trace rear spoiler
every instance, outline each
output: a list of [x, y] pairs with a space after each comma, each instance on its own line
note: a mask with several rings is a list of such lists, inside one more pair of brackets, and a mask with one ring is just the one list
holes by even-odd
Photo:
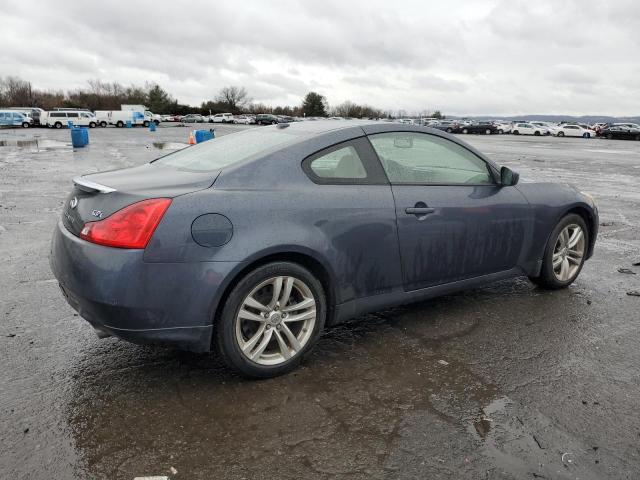
[[75, 177], [73, 180], [74, 185], [86, 192], [91, 193], [97, 193], [95, 192], [104, 193], [111, 193], [116, 191], [116, 189], [85, 179], [82, 177]]

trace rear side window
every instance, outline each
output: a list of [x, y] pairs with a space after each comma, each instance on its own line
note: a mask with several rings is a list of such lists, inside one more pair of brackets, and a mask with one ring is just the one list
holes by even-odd
[[310, 167], [314, 174], [320, 178], [361, 179], [366, 178], [367, 174], [364, 166], [357, 152], [353, 146], [349, 145], [338, 149], [316, 158], [310, 162]]

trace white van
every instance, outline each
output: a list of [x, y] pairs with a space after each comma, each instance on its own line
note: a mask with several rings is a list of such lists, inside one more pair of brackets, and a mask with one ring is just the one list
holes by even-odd
[[73, 126], [87, 126], [94, 129], [98, 124], [97, 119], [93, 113], [85, 111], [49, 111], [46, 116], [46, 125], [49, 127], [53, 127], [59, 129], [67, 126], [69, 121], [73, 122]]
[[116, 110], [114, 111], [96, 111], [96, 121], [101, 127], [105, 127], [108, 125], [113, 125], [120, 128], [126, 126], [127, 122], [131, 122], [132, 126], [140, 126], [148, 127], [151, 121], [153, 121], [151, 115], [144, 111], [122, 110]]

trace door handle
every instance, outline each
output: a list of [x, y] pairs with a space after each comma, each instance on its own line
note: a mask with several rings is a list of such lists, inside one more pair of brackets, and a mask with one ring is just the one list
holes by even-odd
[[408, 207], [405, 209], [405, 213], [408, 214], [416, 215], [417, 216], [421, 216], [431, 214], [435, 212], [435, 209], [433, 208], [428, 207], [424, 206], [417, 206], [413, 207]]

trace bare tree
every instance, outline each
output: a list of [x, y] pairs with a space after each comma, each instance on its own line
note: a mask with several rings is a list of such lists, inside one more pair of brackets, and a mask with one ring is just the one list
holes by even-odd
[[220, 103], [224, 105], [230, 112], [234, 113], [243, 109], [251, 100], [248, 95], [247, 90], [243, 87], [229, 86], [221, 89], [216, 99]]

